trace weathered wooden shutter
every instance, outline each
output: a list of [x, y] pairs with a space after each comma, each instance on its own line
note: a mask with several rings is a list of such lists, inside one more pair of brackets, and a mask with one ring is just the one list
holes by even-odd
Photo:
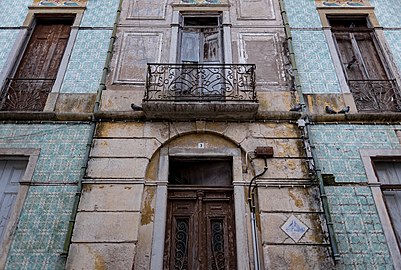
[[388, 78], [378, 51], [375, 46], [371, 32], [360, 32], [354, 34], [357, 46], [360, 52], [361, 58], [366, 69], [367, 74], [367, 78], [371, 80], [387, 80]]
[[360, 63], [357, 59], [351, 42], [351, 38], [349, 33], [345, 32], [334, 32], [334, 36], [337, 43], [340, 58], [343, 65], [344, 71], [345, 69], [345, 74], [348, 80], [361, 80], [366, 79], [364, 75], [363, 68]]
[[2, 110], [11, 110], [16, 111], [25, 110], [32, 111], [43, 110], [48, 94], [51, 90], [53, 85], [66, 47], [70, 32], [72, 20], [59, 20], [55, 21], [47, 20], [38, 20], [22, 58], [16, 71], [12, 79], [10, 80]]
[[19, 187], [19, 183], [23, 177], [27, 163], [26, 161], [10, 161], [0, 160], [0, 245], [3, 241], [5, 236], [5, 230], [8, 222], [12, 213]]
[[346, 18], [338, 17], [340, 18], [328, 18], [332, 27], [333, 36], [347, 81], [358, 111], [399, 111], [401, 107], [401, 97], [396, 85], [395, 80], [391, 79], [391, 74], [384, 64], [386, 63], [375, 36], [374, 29], [368, 27], [368, 22], [366, 17]]

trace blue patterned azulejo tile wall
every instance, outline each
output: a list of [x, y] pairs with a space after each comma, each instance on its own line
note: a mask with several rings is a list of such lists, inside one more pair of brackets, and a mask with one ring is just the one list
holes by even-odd
[[[401, 29], [399, 30], [385, 30], [384, 33], [389, 45], [390, 49], [390, 50], [398, 68], [398, 73], [401, 77]], [[401, 27], [401, 22], [399, 26]]]
[[7, 30], [0, 30], [0, 72], [1, 72], [8, 57], [13, 47], [15, 41], [17, 37], [19, 30], [9, 29]]
[[77, 187], [75, 186], [31, 186], [29, 190], [19, 221], [17, 229], [14, 236], [12, 245], [8, 254], [6, 269], [24, 269], [28, 270], [45, 269], [63, 269], [60, 265], [60, 255], [63, 249], [63, 245], [68, 227], [69, 220]]
[[326, 40], [323, 31], [292, 30], [294, 50], [303, 91], [304, 94], [340, 93], [340, 87]]
[[113, 27], [114, 22], [117, 14], [117, 10], [119, 1], [115, 0], [89, 0], [86, 8], [81, 26], [86, 27]]
[[393, 269], [392, 260], [387, 245], [386, 240], [376, 208], [372, 193], [369, 187], [355, 186], [331, 186], [326, 188], [332, 218], [340, 255], [341, 255], [341, 261], [339, 269]]
[[370, 0], [371, 5], [375, 7], [374, 11], [376, 16], [378, 19], [380, 26], [384, 27], [393, 28], [400, 28], [401, 26], [401, 8], [400, 1], [398, 0]]
[[322, 173], [327, 174], [334, 174], [336, 182], [365, 182], [367, 181], [364, 167], [361, 160], [359, 150], [362, 149], [390, 149], [399, 148], [400, 146], [395, 130], [400, 128], [400, 126], [386, 125], [340, 125], [313, 125], [311, 128], [311, 139], [316, 151], [316, 156], [319, 162]]
[[0, 27], [18, 27], [22, 25], [24, 21], [28, 11], [28, 6], [33, 3], [33, 0], [1, 0], [0, 3]]
[[68, 93], [96, 93], [99, 86], [102, 74], [103, 68], [104, 67], [109, 43], [112, 32], [111, 30], [80, 30], [77, 37], [67, 69], [64, 80], [62, 85], [61, 92]]
[[90, 128], [90, 124], [62, 124], [24, 125], [2, 124], [0, 130], [0, 147], [9, 148], [35, 148], [40, 149], [40, 154], [33, 177], [33, 182], [43, 182], [68, 183], [77, 182], [80, 177], [80, 170], [84, 161], [84, 157]]
[[290, 27], [295, 28], [321, 28], [322, 26], [315, 5], [315, 1], [311, 0], [285, 0], [285, 7], [287, 11]]

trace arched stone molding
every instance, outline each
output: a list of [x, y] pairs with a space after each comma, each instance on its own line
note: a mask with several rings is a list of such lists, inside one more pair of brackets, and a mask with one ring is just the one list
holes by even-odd
[[[243, 159], [245, 155], [244, 151], [235, 140], [228, 138], [221, 133], [208, 131], [204, 130], [203, 132], [192, 131], [178, 134], [165, 142], [155, 153], [152, 157], [146, 172], [147, 176], [156, 175], [155, 184], [154, 213], [150, 264], [151, 262], [151, 269], [163, 269], [163, 261], [165, 234], [167, 194], [169, 163], [170, 158], [175, 157], [223, 157], [232, 158], [233, 182], [235, 203], [234, 207], [235, 211], [235, 217], [237, 252], [237, 261], [238, 269], [249, 269], [250, 264], [249, 259], [251, 256], [249, 247], [248, 234], [249, 225], [247, 221], [248, 214], [247, 211], [248, 207], [246, 203], [245, 192], [245, 188], [246, 184], [244, 180], [243, 169], [245, 163]], [[203, 148], [199, 148], [199, 143], [203, 143]], [[149, 172], [156, 169], [156, 173]], [[151, 185], [148, 181], [153, 182], [152, 178], [147, 181]]]

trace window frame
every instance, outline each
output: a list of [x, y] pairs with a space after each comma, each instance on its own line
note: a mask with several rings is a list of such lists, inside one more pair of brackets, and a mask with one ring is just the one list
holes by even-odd
[[400, 250], [392, 224], [391, 219], [387, 210], [384, 199], [382, 193], [382, 185], [376, 175], [374, 165], [374, 160], [388, 160], [389, 158], [393, 158], [401, 160], [401, 149], [361, 149], [360, 154], [365, 170], [369, 186], [370, 186], [376, 206], [379, 217], [385, 236], [393, 262], [395, 269], [401, 269], [401, 263]]
[[170, 54], [169, 52], [169, 63], [177, 63], [179, 51], [178, 47], [180, 43], [179, 29], [181, 24], [181, 20], [182, 16], [202, 16], [206, 17], [217, 16], [217, 15], [221, 17], [220, 23], [222, 30], [222, 56], [225, 64], [232, 64], [231, 29], [231, 24], [230, 17], [229, 6], [225, 4], [216, 4], [199, 7], [197, 8], [197, 12], [187, 4], [173, 4], [172, 20], [171, 25]]
[[[214, 12], [212, 13], [180, 13], [180, 19], [178, 37], [178, 44], [181, 44], [177, 48], [177, 58], [176, 62], [180, 64], [184, 62], [182, 58], [182, 53], [181, 49], [184, 47], [182, 45], [184, 33], [191, 33], [189, 32], [197, 33], [201, 33], [205, 29], [217, 29], [219, 52], [219, 64], [224, 64], [225, 61], [224, 56], [224, 36], [222, 22], [223, 18], [221, 12]], [[217, 24], [215, 25], [204, 25], [200, 24], [191, 26], [192, 25], [186, 25], [185, 22], [187, 18], [216, 18]], [[204, 36], [199, 34], [198, 41], [198, 60], [195, 64], [204, 64], [202, 55], [204, 54], [204, 49], [202, 45], [204, 44]], [[199, 32], [195, 32], [194, 29], [199, 29]]]
[[334, 64], [335, 71], [339, 81], [341, 91], [344, 95], [344, 102], [351, 107], [352, 111], [357, 111], [355, 103], [352, 97], [348, 98], [351, 93], [348, 84], [338, 52], [332, 34], [329, 18], [342, 17], [346, 17], [350, 18], [355, 17], [366, 17], [367, 21], [374, 32], [375, 40], [374, 40], [376, 48], [381, 52], [381, 59], [385, 59], [385, 68], [388, 72], [396, 81], [398, 88], [401, 84], [401, 78], [398, 73], [398, 69], [392, 56], [381, 26], [380, 25], [374, 13], [374, 7], [368, 6], [362, 7], [343, 7], [339, 8], [331, 7], [316, 7], [319, 14], [323, 29], [324, 34], [328, 45], [330, 54]]
[[58, 96], [60, 92], [61, 86], [67, 67], [70, 56], [78, 33], [78, 29], [82, 19], [85, 7], [81, 6], [73, 7], [61, 7], [51, 8], [40, 6], [29, 6], [29, 11], [21, 27], [16, 40], [14, 43], [12, 51], [9, 54], [2, 71], [0, 74], [0, 89], [4, 88], [7, 78], [13, 77], [20, 63], [25, 52], [36, 24], [38, 18], [53, 18], [57, 19], [57, 16], [63, 16], [70, 17], [73, 21], [71, 27], [70, 35], [58, 69], [56, 79], [48, 96], [46, 102], [43, 112], [50, 111], [54, 111], [57, 98], [53, 98], [52, 95]]
[[29, 188], [33, 180], [33, 176], [35, 168], [39, 158], [40, 149], [32, 148], [27, 148], [23, 149], [19, 148], [0, 148], [0, 160], [27, 160], [27, 164], [25, 172], [20, 183], [18, 192], [10, 219], [8, 221], [5, 230], [3, 242], [0, 248], [0, 269], [4, 269], [6, 264], [8, 253], [12, 243], [16, 228], [18, 224], [19, 219]]

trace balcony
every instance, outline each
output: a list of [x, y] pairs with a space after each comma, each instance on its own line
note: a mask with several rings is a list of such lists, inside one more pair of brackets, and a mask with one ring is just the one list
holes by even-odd
[[148, 64], [145, 96], [142, 105], [146, 117], [151, 118], [194, 119], [206, 118], [211, 119], [224, 119], [228, 118], [243, 119], [247, 119], [251, 118], [256, 114], [259, 105], [257, 100], [255, 88], [255, 65], [249, 64]]
[[353, 95], [356, 106], [359, 112], [401, 112], [401, 95], [399, 89], [395, 80], [349, 80], [348, 82], [350, 90]]
[[48, 94], [50, 93], [54, 83], [55, 79], [33, 79], [29, 78], [17, 79], [7, 78], [4, 86], [1, 93], [0, 100], [0, 107], [2, 111], [42, 111], [45, 105], [47, 98]]

